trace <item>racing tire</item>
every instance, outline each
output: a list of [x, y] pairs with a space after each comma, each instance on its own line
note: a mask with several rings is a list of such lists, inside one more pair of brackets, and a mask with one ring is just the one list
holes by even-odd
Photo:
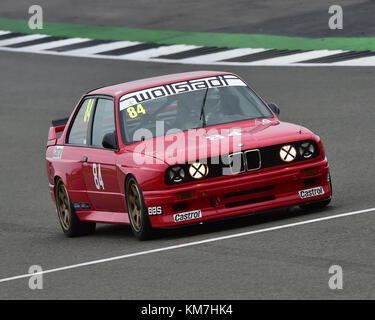
[[130, 224], [131, 229], [135, 237], [141, 240], [147, 240], [152, 238], [155, 234], [154, 230], [151, 225], [147, 212], [147, 209], [144, 200], [143, 194], [141, 189], [135, 178], [131, 176], [126, 182], [126, 202], [127, 208]]
[[301, 209], [306, 210], [317, 209], [321, 209], [325, 207], [331, 202], [332, 194], [332, 183], [330, 173], [329, 176], [330, 190], [331, 194], [329, 198], [314, 202], [305, 204], [301, 204], [299, 205]]
[[77, 216], [73, 205], [71, 201], [67, 190], [62, 180], [58, 180], [55, 190], [56, 200], [56, 204], [57, 212], [60, 224], [62, 229], [64, 233], [67, 237], [74, 237], [86, 235], [94, 233], [96, 227], [96, 223], [92, 222], [81, 222]]

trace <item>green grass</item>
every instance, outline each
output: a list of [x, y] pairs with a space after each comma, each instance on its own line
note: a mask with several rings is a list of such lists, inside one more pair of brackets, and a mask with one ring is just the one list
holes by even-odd
[[212, 46], [236, 48], [261, 48], [315, 50], [321, 49], [338, 50], [371, 50], [375, 51], [375, 38], [369, 37], [358, 37], [354, 38], [346, 37], [335, 37], [311, 39], [310, 38], [279, 36], [270, 35], [252, 34], [213, 33], [203, 32], [190, 32], [155, 30], [128, 28], [104, 26], [97, 26], [74, 24], [45, 22], [43, 30], [33, 30], [29, 29], [27, 20], [20, 20], [0, 18], [0, 30], [6, 30], [14, 32], [29, 33], [37, 33], [46, 34], [54, 36], [73, 37], [80, 37], [104, 40], [121, 40], [145, 42], [164, 44], [182, 44], [204, 46]]

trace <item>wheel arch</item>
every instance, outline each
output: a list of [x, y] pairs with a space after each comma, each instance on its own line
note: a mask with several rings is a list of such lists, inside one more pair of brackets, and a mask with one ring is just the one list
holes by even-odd
[[127, 183], [130, 178], [134, 178], [136, 180], [137, 184], [138, 182], [135, 175], [132, 173], [128, 173], [125, 178], [124, 184], [124, 188], [125, 194], [126, 196], [127, 189], [126, 191], [127, 185]]
[[55, 174], [53, 179], [54, 183], [54, 190], [56, 187], [57, 183], [61, 180], [64, 184], [65, 186], [66, 184], [64, 180], [60, 174]]

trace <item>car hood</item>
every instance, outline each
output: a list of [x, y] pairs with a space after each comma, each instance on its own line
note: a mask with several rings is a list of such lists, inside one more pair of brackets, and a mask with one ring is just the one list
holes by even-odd
[[190, 162], [197, 160], [245, 150], [253, 149], [301, 140], [313, 138], [313, 133], [302, 126], [280, 121], [274, 117], [270, 119], [258, 119], [227, 124], [174, 133], [132, 144], [126, 147], [127, 151], [130, 151], [142, 156], [155, 158], [163, 161], [169, 165]]

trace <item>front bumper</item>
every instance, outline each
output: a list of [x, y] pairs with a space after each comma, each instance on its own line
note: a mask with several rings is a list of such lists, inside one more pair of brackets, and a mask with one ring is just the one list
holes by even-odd
[[[233, 176], [224, 177], [214, 181], [203, 181], [198, 183], [161, 190], [153, 191], [143, 191], [146, 207], [162, 207], [163, 215], [149, 215], [152, 227], [169, 227], [238, 215], [280, 207], [284, 207], [331, 197], [331, 190], [329, 180], [329, 168], [327, 159], [317, 161], [258, 173], [249, 172]], [[175, 222], [174, 215], [178, 213], [191, 212], [191, 211], [201, 210], [201, 217], [196, 219]], [[303, 199], [299, 196], [299, 191], [308, 189], [321, 186], [325, 193]]]

